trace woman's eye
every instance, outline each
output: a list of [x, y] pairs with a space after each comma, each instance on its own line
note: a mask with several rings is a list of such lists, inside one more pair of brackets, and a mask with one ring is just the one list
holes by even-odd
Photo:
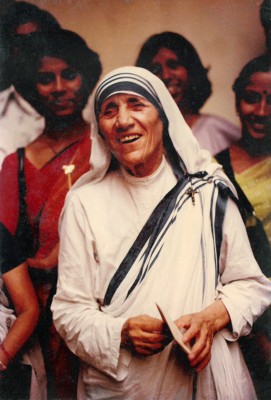
[[133, 105], [136, 107], [144, 107], [144, 103], [140, 102], [136, 103]]
[[48, 73], [39, 73], [37, 77], [37, 83], [43, 85], [47, 85], [54, 81], [55, 77], [54, 74]]
[[101, 111], [100, 116], [103, 117], [101, 116], [105, 116], [109, 117], [113, 115], [116, 109], [112, 107], [108, 108], [105, 108], [107, 109]]
[[67, 69], [61, 72], [63, 73], [61, 74], [63, 79], [68, 80], [74, 80], [78, 75], [79, 77], [80, 73], [78, 71], [69, 69]]
[[158, 64], [151, 64], [149, 68], [149, 70], [155, 75], [159, 75], [157, 74], [161, 73], [161, 66]]
[[246, 103], [251, 104], [255, 104], [261, 101], [262, 96], [261, 94], [257, 92], [249, 91], [250, 92], [245, 92], [243, 96], [243, 99]]
[[108, 102], [108, 104], [103, 104], [101, 108], [99, 116], [110, 116], [114, 114], [117, 109], [117, 105], [113, 102]]
[[113, 110], [111, 109], [107, 109], [109, 110], [106, 110], [103, 114], [108, 116], [112, 114], [113, 112]]
[[143, 99], [140, 97], [131, 97], [130, 99], [129, 97], [128, 103], [130, 108], [133, 109], [141, 109], [146, 106], [144, 99]]
[[176, 69], [181, 66], [180, 65], [179, 61], [175, 60], [171, 60], [171, 59], [167, 61], [167, 64], [168, 68], [172, 69]]

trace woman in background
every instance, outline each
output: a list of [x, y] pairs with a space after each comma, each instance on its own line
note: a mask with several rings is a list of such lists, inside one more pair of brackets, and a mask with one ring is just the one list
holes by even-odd
[[211, 94], [211, 83], [208, 77], [208, 69], [204, 67], [196, 50], [190, 42], [180, 34], [172, 32], [165, 32], [151, 36], [143, 45], [136, 62], [137, 66], [145, 68], [151, 71], [163, 81], [171, 94], [182, 114], [186, 122], [192, 130], [201, 147], [209, 150], [213, 156], [226, 149], [231, 143], [239, 139], [241, 135], [239, 129], [230, 122], [221, 117], [213, 115], [201, 113], [201, 109]]
[[[271, 254], [270, 250], [271, 238], [271, 140], [270, 136], [271, 128], [271, 69], [270, 56], [266, 54], [249, 61], [242, 69], [233, 86], [236, 98], [236, 109], [240, 117], [242, 128], [242, 139], [229, 147], [229, 155], [230, 167], [233, 171], [234, 177], [239, 184], [250, 205], [251, 209], [247, 214], [246, 219], [247, 230], [254, 250], [254, 254], [266, 275], [271, 279]], [[251, 335], [247, 338], [243, 338], [242, 345], [244, 355], [248, 363], [255, 385], [259, 399], [263, 400], [269, 397], [271, 389], [271, 311], [270, 307], [256, 323]], [[260, 220], [270, 242], [266, 241], [259, 227]]]
[[[228, 147], [241, 138], [241, 130], [223, 118], [213, 115], [203, 114], [199, 111], [211, 94], [211, 84], [207, 75], [208, 71], [203, 65], [195, 49], [189, 41], [179, 34], [171, 32], [164, 32], [150, 37], [141, 48], [136, 64], [149, 70], [158, 76], [165, 84], [179, 108], [201, 147], [209, 150], [223, 166], [227, 174], [233, 182], [237, 191], [243, 211], [243, 216], [246, 223], [247, 214], [251, 215], [251, 206], [249, 202], [246, 198], [230, 167]], [[252, 239], [249, 228], [248, 232], [255, 257], [263, 272], [268, 276], [271, 274], [270, 249], [265, 240], [261, 240], [261, 246]], [[263, 255], [259, 254], [259, 249], [262, 251]]]
[[[34, 380], [32, 383], [32, 391], [30, 386], [31, 375], [34, 377], [36, 373], [40, 381], [39, 383], [42, 388], [41, 378], [45, 379], [36, 368], [35, 361], [32, 366], [35, 373], [31, 374], [31, 367], [29, 365], [33, 360], [33, 356], [42, 364], [42, 358], [39, 346], [35, 342], [35, 351], [32, 355], [22, 354], [26, 352], [25, 344], [35, 329], [39, 316], [39, 306], [36, 294], [29, 276], [27, 263], [19, 258], [14, 257], [12, 264], [6, 264], [2, 253], [9, 251], [13, 252], [13, 238], [6, 231], [2, 236], [4, 227], [1, 225], [1, 257], [0, 261], [1, 265], [0, 292], [0, 383], [1, 400], [5, 400], [29, 399], [31, 392], [37, 396], [37, 392], [33, 392]], [[38, 399], [45, 399], [45, 393], [40, 390]], [[15, 310], [15, 316], [11, 307], [11, 303]], [[3, 288], [3, 282], [5, 286], [6, 294]]]
[[[28, 260], [30, 267], [30, 274], [40, 302], [41, 314], [38, 329], [46, 367], [49, 398], [68, 399], [76, 397], [76, 362], [56, 332], [51, 321], [50, 303], [56, 287], [58, 252], [58, 219], [67, 192], [73, 183], [90, 168], [89, 159], [91, 150], [90, 125], [82, 118], [82, 111], [92, 90], [99, 78], [101, 71], [101, 66], [98, 55], [89, 48], [81, 37], [70, 31], [60, 30], [56, 32], [42, 33], [34, 33], [29, 41], [18, 66], [22, 73], [17, 75], [16, 86], [26, 99], [45, 119], [45, 128], [42, 134], [25, 148], [7, 157], [4, 162], [0, 177], [1, 194], [0, 221], [7, 231], [15, 240], [17, 223], [23, 220], [24, 240], [17, 241], [15, 251], [23, 254], [24, 261]], [[24, 186], [24, 208], [20, 204], [20, 186]], [[9, 252], [6, 257], [13, 257]]]
[[271, 167], [271, 140], [270, 136], [271, 126], [271, 64], [269, 55], [265, 55], [256, 58], [247, 63], [243, 68], [233, 86], [236, 98], [236, 109], [240, 117], [242, 128], [242, 138], [229, 148], [231, 164], [236, 178], [262, 222], [271, 244], [271, 181], [270, 177]]

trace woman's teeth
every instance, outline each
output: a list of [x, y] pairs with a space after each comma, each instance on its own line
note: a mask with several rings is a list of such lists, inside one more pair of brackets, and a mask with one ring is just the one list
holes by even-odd
[[125, 136], [119, 139], [119, 141], [123, 144], [132, 142], [140, 138], [142, 136], [140, 135], [130, 135], [128, 136], [129, 135]]

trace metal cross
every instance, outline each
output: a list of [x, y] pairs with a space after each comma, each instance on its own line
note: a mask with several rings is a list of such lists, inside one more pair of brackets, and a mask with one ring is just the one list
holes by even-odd
[[192, 201], [192, 204], [195, 205], [195, 194], [199, 192], [197, 190], [193, 190], [195, 189], [191, 186], [190, 188], [186, 190], [186, 194], [190, 196]]

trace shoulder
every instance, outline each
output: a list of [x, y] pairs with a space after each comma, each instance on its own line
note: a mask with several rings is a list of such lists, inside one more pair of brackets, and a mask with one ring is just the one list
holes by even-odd
[[192, 131], [195, 136], [199, 142], [201, 147], [207, 149], [214, 155], [226, 149], [232, 143], [240, 139], [241, 137], [241, 132], [240, 128], [236, 126], [231, 122], [219, 116], [207, 114], [202, 114], [195, 125], [193, 126]]
[[199, 126], [206, 128], [206, 127], [213, 128], [228, 131], [229, 129], [237, 134], [240, 134], [240, 138], [241, 136], [241, 131], [239, 127], [223, 117], [217, 115], [209, 114], [202, 114], [197, 123], [199, 127], [201, 127]]
[[[86, 184], [69, 192], [67, 198], [67, 203], [80, 204], [84, 207], [89, 207], [89, 205], [96, 206], [101, 206], [101, 204], [110, 201], [115, 192], [119, 192], [123, 186], [123, 180], [120, 173], [117, 171], [106, 173], [106, 175], [100, 181], [92, 183], [92, 182]], [[110, 206], [110, 204], [107, 205]]]
[[10, 86], [9, 88], [8, 88], [4, 90], [0, 91], [0, 115], [1, 117], [5, 109], [11, 93], [12, 89]]
[[[203, 190], [204, 190], [210, 194], [213, 200], [220, 194], [223, 198], [229, 197], [235, 200], [236, 202], [237, 196], [236, 189], [231, 181], [220, 166], [218, 166], [220, 167], [213, 171], [215, 172], [209, 174], [205, 179], [206, 185], [203, 186]], [[218, 194], [214, 196], [214, 189], [217, 193]]]
[[11, 171], [17, 170], [18, 166], [18, 154], [19, 153], [15, 152], [5, 157], [5, 158], [2, 165], [1, 175]]

